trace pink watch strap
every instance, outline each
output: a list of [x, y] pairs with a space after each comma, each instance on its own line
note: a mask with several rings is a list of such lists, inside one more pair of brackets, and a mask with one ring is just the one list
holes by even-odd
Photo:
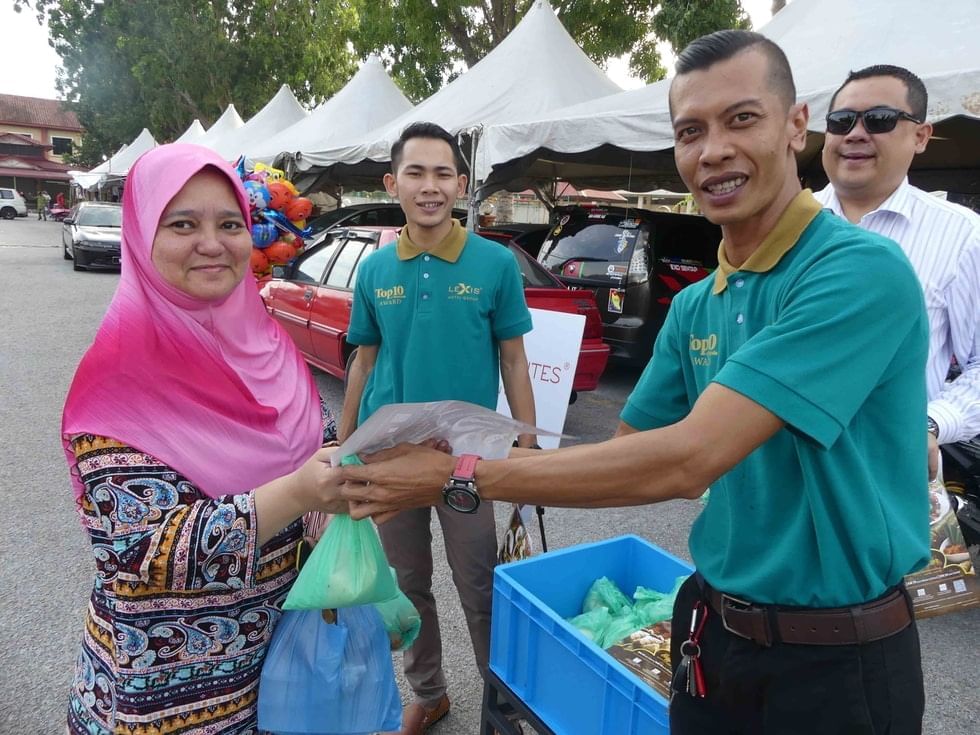
[[477, 462], [482, 458], [477, 455], [469, 454], [464, 454], [459, 457], [452, 477], [466, 480], [470, 480], [474, 479], [476, 466]]

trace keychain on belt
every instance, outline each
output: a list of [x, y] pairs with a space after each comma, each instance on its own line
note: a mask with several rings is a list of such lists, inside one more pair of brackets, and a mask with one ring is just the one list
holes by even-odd
[[704, 698], [707, 693], [700, 656], [701, 652], [700, 643], [709, 612], [708, 606], [701, 600], [697, 600], [693, 606], [689, 638], [681, 644], [680, 651], [682, 657], [676, 669], [672, 679], [671, 688], [674, 693], [686, 693], [693, 697]]

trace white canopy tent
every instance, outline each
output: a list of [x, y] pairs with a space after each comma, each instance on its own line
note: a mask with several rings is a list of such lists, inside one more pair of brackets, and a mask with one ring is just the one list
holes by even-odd
[[194, 141], [196, 144], [208, 147], [214, 149], [216, 142], [220, 140], [232, 132], [244, 126], [243, 121], [233, 104], [229, 104], [222, 114], [208, 130], [201, 137]]
[[198, 119], [195, 119], [190, 125], [174, 142], [179, 143], [197, 143], [205, 134], [205, 129]]
[[138, 136], [122, 151], [113, 156], [110, 160], [110, 165], [104, 174], [103, 182], [125, 178], [133, 164], [146, 152], [156, 147], [157, 142], [145, 127]]
[[[802, 160], [804, 168], [818, 159], [830, 96], [851, 71], [882, 62], [907, 67], [924, 79], [930, 94], [929, 119], [937, 126], [936, 138], [914, 164], [920, 177], [941, 169], [947, 180], [954, 175], [962, 191], [980, 186], [980, 22], [977, 0], [949, 0], [924, 13], [921, 0], [793, 0], [759, 31], [782, 47], [792, 67], [800, 100], [809, 103], [812, 136]], [[673, 136], [667, 107], [668, 79], [646, 87], [537, 116], [526, 115], [523, 122], [497, 124], [485, 130], [476, 163], [476, 177], [489, 179], [490, 188], [524, 189], [530, 182], [559, 178], [581, 185], [640, 188], [681, 186], [672, 159]], [[975, 173], [952, 173], [957, 168], [971, 170]]]
[[282, 85], [276, 94], [267, 102], [265, 106], [244, 124], [220, 135], [211, 135], [212, 131], [208, 131], [207, 144], [228, 161], [234, 161], [251, 149], [255, 148], [282, 131], [308, 116], [308, 111], [302, 107], [288, 86]]
[[[108, 169], [111, 162], [112, 156], [102, 163], [87, 172], [72, 170], [68, 172], [74, 184], [85, 190], [96, 187]], [[117, 156], [123, 152], [129, 145], [124, 143], [116, 152], [113, 156]]]
[[343, 143], [334, 138], [329, 146], [299, 150], [298, 167], [302, 170], [335, 168], [333, 172], [321, 178], [321, 183], [329, 180], [340, 183], [356, 180], [377, 184], [390, 156], [390, 147], [408, 124], [418, 121], [433, 121], [455, 134], [470, 132], [482, 126], [540, 115], [561, 107], [613, 94], [622, 90], [591, 61], [564, 29], [547, 0], [537, 0], [510, 34], [478, 63], [455, 80], [411, 110], [383, 126]]
[[355, 138], [368, 130], [373, 130], [412, 109], [412, 105], [391, 79], [379, 58], [372, 54], [341, 90], [306, 117], [264, 141], [258, 141], [243, 152], [251, 159], [269, 163], [284, 153], [287, 158], [298, 158], [302, 150], [325, 150], [334, 144]]
[[122, 146], [117, 152], [106, 161], [88, 172], [81, 172], [75, 171], [69, 172], [75, 183], [83, 189], [92, 190], [109, 181], [114, 181], [125, 178], [132, 166], [143, 153], [157, 146], [157, 143], [146, 127], [140, 133], [130, 144]]

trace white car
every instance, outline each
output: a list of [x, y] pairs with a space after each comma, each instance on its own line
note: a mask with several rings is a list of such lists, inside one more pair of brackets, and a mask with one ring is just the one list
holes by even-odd
[[12, 219], [16, 217], [27, 217], [27, 206], [25, 200], [15, 189], [7, 188], [0, 188], [0, 218], [7, 219]]

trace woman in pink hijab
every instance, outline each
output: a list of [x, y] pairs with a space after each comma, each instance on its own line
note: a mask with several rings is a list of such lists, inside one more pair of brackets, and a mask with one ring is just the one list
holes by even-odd
[[150, 150], [131, 169], [124, 195], [121, 280], [102, 325], [76, 373], [64, 409], [62, 435], [80, 515], [92, 542], [97, 571], [69, 701], [68, 732], [255, 733], [259, 671], [283, 602], [294, 577], [303, 513], [346, 511], [324, 441], [331, 438], [311, 374], [291, 341], [265, 313], [248, 265], [251, 248], [248, 200], [235, 172], [213, 152], [199, 146], [176, 144]]

